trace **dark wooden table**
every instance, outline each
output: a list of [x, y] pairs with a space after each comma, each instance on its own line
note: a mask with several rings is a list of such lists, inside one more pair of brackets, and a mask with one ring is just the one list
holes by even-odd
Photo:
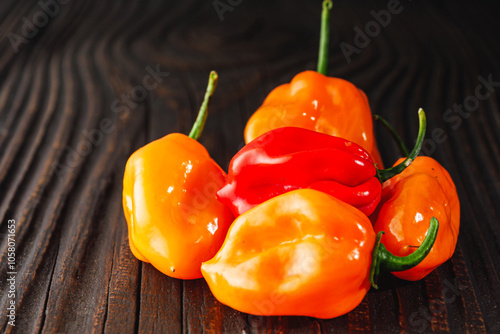
[[[201, 141], [218, 163], [226, 169], [231, 157], [243, 144], [242, 132], [246, 121], [274, 86], [289, 81], [300, 70], [315, 69], [321, 1], [110, 1], [50, 0], [34, 1], [2, 0], [0, 6], [0, 289], [0, 331], [10, 333], [78, 333], [97, 332], [120, 333], [208, 333], [431, 332], [500, 332], [500, 111], [500, 26], [498, 2], [444, 1], [335, 1], [332, 16], [330, 74], [350, 80], [367, 93], [373, 111], [389, 119], [410, 144], [417, 134], [417, 108], [424, 107], [428, 116], [428, 134], [423, 153], [434, 157], [448, 169], [458, 188], [462, 213], [460, 233], [454, 257], [420, 282], [406, 282], [387, 275], [380, 291], [371, 290], [357, 309], [337, 319], [323, 320], [305, 317], [257, 317], [238, 312], [217, 302], [203, 280], [182, 281], [165, 276], [149, 265], [137, 261], [130, 252], [121, 201], [122, 179], [126, 159], [137, 148], [168, 133], [189, 131], [203, 96], [209, 71], [217, 69], [220, 79]], [[388, 134], [377, 124], [376, 132], [384, 161], [390, 165], [400, 154]], [[14, 267], [9, 267], [9, 240], [16, 242]], [[15, 327], [9, 326], [8, 309], [15, 300]], [[392, 14], [388, 16], [374, 17], [382, 10]], [[357, 29], [368, 32], [364, 39]], [[15, 298], [9, 297], [12, 283]], [[11, 225], [16, 229], [9, 239]]]

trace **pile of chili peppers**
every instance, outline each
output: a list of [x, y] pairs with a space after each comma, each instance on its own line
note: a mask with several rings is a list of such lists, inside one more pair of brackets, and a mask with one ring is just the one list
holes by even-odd
[[204, 277], [214, 295], [219, 301], [240, 311], [258, 315], [300, 315], [321, 318], [337, 317], [350, 311], [358, 305], [371, 287], [377, 288], [377, 276], [384, 270], [406, 280], [420, 280], [453, 255], [459, 231], [460, 208], [456, 189], [447, 171], [434, 158], [418, 156], [426, 128], [425, 112], [419, 111], [419, 132], [415, 146], [410, 153], [392, 128], [404, 156], [390, 168], [383, 169], [373, 130], [373, 120], [366, 95], [352, 84], [342, 79], [327, 77], [329, 2], [323, 3], [320, 55], [317, 72], [305, 71], [295, 76], [290, 84], [281, 85], [272, 91], [248, 122], [244, 134], [247, 144], [231, 160], [227, 176], [198, 141], [205, 122], [209, 102], [217, 83], [217, 73], [211, 72], [206, 94], [190, 136], [174, 133], [150, 143], [133, 153], [126, 164], [123, 193], [123, 205], [128, 227], [130, 248], [135, 257], [152, 265], [166, 275], [181, 279], [194, 279]]

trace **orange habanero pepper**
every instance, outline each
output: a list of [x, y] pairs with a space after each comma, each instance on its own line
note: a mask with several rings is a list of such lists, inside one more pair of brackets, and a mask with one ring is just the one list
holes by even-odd
[[202, 264], [202, 273], [215, 297], [221, 302], [239, 311], [259, 315], [300, 315], [321, 318], [330, 318], [342, 315], [354, 309], [362, 300], [372, 284], [376, 287], [374, 279], [381, 269], [400, 270], [408, 268], [423, 260], [431, 247], [439, 226], [438, 221], [432, 218], [430, 232], [423, 245], [408, 258], [394, 257], [380, 243], [380, 235], [376, 236], [369, 219], [359, 210], [325, 193], [311, 189], [299, 189], [274, 197], [239, 216], [233, 223], [222, 247], [214, 258]]
[[379, 168], [383, 168], [382, 162], [374, 136], [372, 115], [366, 94], [348, 81], [338, 78], [327, 77], [329, 21], [329, 10], [332, 6], [331, 1], [325, 0], [323, 6], [319, 57], [317, 71], [305, 71], [296, 75], [289, 84], [283, 84], [272, 90], [263, 103], [251, 117], [248, 121], [244, 133], [245, 142], [248, 143], [268, 131], [281, 127], [300, 127], [347, 139], [361, 146], [368, 151]]
[[[421, 279], [452, 256], [456, 245], [459, 232], [460, 218], [460, 207], [458, 195], [454, 184], [448, 172], [432, 157], [416, 157], [410, 166], [397, 176], [383, 183], [382, 198], [376, 210], [370, 217], [374, 225], [375, 232], [383, 230], [388, 233], [383, 237], [388, 250], [397, 255], [403, 256], [410, 254], [422, 242], [428, 230], [424, 221], [432, 216], [438, 217], [441, 227], [434, 246], [426, 259], [410, 270], [394, 273], [397, 277], [413, 281]], [[400, 136], [384, 118], [376, 115], [375, 118], [383, 123], [398, 144], [401, 151], [405, 156], [409, 155], [408, 150]], [[405, 159], [401, 158], [396, 164]]]
[[150, 143], [133, 153], [127, 162], [123, 184], [123, 207], [128, 227], [130, 248], [135, 257], [145, 262], [149, 262], [156, 268], [168, 276], [185, 279], [193, 279], [202, 277], [200, 269], [202, 262], [211, 258], [219, 249], [234, 218], [230, 210], [216, 199], [216, 192], [225, 182], [226, 174], [209, 155], [207, 151], [197, 140], [205, 123], [208, 104], [216, 84], [217, 74], [212, 70], [204, 101], [197, 119], [189, 136], [178, 133], [171, 134]]
[[[458, 238], [460, 221], [460, 205], [455, 186], [448, 172], [433, 158], [421, 156], [416, 158], [411, 165], [400, 174], [383, 183], [382, 199], [377, 212], [373, 218], [375, 231], [385, 231], [383, 238], [384, 243], [388, 250], [398, 256], [405, 256], [412, 253], [414, 249], [420, 245], [424, 239], [428, 230], [427, 221], [433, 215], [440, 221], [440, 229], [433, 247], [428, 256], [418, 265], [410, 270], [394, 273], [394, 275], [400, 278], [413, 281], [422, 279], [437, 267], [446, 261], [453, 255]], [[403, 158], [396, 163], [401, 162]]]

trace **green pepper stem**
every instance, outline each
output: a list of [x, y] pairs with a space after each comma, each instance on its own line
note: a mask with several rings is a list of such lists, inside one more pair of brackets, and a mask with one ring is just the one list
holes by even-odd
[[370, 271], [370, 283], [375, 289], [379, 289], [376, 281], [380, 271], [393, 272], [408, 270], [414, 267], [424, 260], [432, 248], [436, 239], [439, 228], [439, 221], [433, 216], [430, 221], [430, 225], [425, 239], [419, 247], [412, 253], [404, 257], [396, 256], [389, 252], [381, 242], [381, 238], [384, 233], [383, 230], [377, 234], [375, 245], [372, 252], [372, 261]]
[[389, 123], [386, 119], [379, 115], [374, 115], [374, 119], [377, 121], [381, 122], [382, 124], [389, 132], [398, 145], [399, 148], [401, 152], [405, 157], [409, 157], [409, 152], [407, 148], [399, 134], [396, 131]]
[[189, 134], [189, 137], [198, 140], [202, 132], [207, 118], [208, 108], [209, 103], [215, 89], [217, 85], [218, 79], [218, 75], [215, 71], [211, 71], [209, 76], [209, 80], [203, 102], [201, 106], [196, 120]]
[[324, 0], [323, 3], [322, 15], [321, 19], [320, 42], [319, 53], [318, 57], [317, 72], [327, 76], [328, 68], [329, 43], [330, 18], [330, 10], [332, 7], [332, 0]]
[[404, 171], [413, 161], [417, 157], [420, 152], [423, 142], [425, 136], [426, 126], [426, 119], [425, 112], [420, 108], [418, 112], [419, 120], [419, 130], [416, 144], [410, 154], [406, 158], [406, 159], [399, 164], [390, 168], [381, 170], [377, 170], [377, 176], [381, 183], [382, 183], [400, 173]]

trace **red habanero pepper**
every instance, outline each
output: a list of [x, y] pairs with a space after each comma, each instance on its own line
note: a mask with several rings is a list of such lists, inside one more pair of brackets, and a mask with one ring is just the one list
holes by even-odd
[[218, 251], [224, 240], [227, 231], [234, 218], [229, 209], [216, 199], [215, 192], [225, 181], [226, 174], [209, 155], [206, 149], [197, 141], [206, 119], [208, 103], [217, 79], [217, 74], [212, 71], [204, 102], [189, 137], [179, 133], [173, 133], [152, 142], [134, 152], [127, 161], [123, 183], [123, 208], [128, 227], [130, 248], [135, 257], [144, 262], [149, 262], [162, 273], [172, 277], [184, 279], [194, 279], [202, 277], [201, 270], [201, 262], [209, 259]]
[[350, 82], [339, 78], [327, 77], [329, 26], [329, 10], [332, 6], [331, 0], [323, 1], [323, 9], [320, 42], [320, 47], [317, 71], [305, 71], [296, 75], [290, 83], [280, 85], [270, 92], [262, 104], [248, 121], [244, 133], [245, 143], [249, 142], [266, 132], [281, 127], [299, 127], [347, 139], [361, 146], [368, 151], [379, 168], [384, 168], [377, 146], [373, 130], [373, 123], [371, 110], [365, 93]]
[[301, 128], [288, 127], [280, 128], [267, 132], [245, 146], [234, 156], [230, 163], [226, 184], [217, 193], [218, 199], [229, 207], [236, 216], [265, 201], [280, 194], [296, 189], [309, 188], [325, 192], [356, 207], [367, 215], [371, 214], [379, 203], [382, 189], [382, 182], [403, 171], [419, 153], [425, 131], [425, 113], [420, 108], [419, 113], [420, 128], [416, 146], [409, 158], [397, 166], [384, 170], [377, 169], [367, 151], [360, 146], [348, 140]]
[[310, 189], [299, 189], [278, 196], [269, 200], [239, 216], [232, 224], [222, 247], [213, 259], [202, 263], [202, 273], [215, 297], [221, 302], [239, 311], [257, 315], [296, 315], [320, 318], [333, 318], [344, 314], [355, 308], [363, 299], [370, 287], [370, 283], [377, 289], [375, 281], [380, 271], [391, 271], [408, 269], [422, 261], [432, 247], [439, 225], [435, 218], [431, 218], [429, 232], [419, 249], [407, 257], [398, 257], [388, 252], [380, 242], [380, 235], [376, 235], [368, 218], [356, 208], [322, 192]]

